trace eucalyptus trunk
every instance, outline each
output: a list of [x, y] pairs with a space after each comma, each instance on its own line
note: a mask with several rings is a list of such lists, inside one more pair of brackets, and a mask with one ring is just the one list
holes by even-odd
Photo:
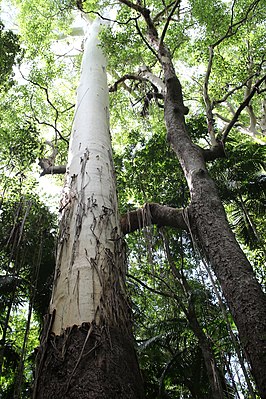
[[61, 203], [61, 219], [54, 284], [49, 314], [46, 321], [38, 356], [38, 362], [34, 392], [34, 397], [39, 399], [46, 398], [94, 398], [134, 399], [143, 397], [142, 383], [135, 353], [131, 328], [131, 315], [125, 288], [125, 265], [124, 246], [121, 238], [119, 218], [117, 207], [116, 186], [114, 173], [109, 125], [108, 92], [106, 73], [106, 61], [99, 46], [97, 37], [100, 23], [95, 20], [86, 39], [80, 83], [70, 145], [66, 180]]

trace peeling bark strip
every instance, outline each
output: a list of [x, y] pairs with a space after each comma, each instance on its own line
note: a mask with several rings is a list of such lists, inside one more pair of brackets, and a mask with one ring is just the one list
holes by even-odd
[[49, 330], [49, 336], [45, 338], [45, 345], [40, 347], [39, 365], [35, 387], [35, 398], [95, 398], [134, 399], [143, 397], [142, 382], [135, 354], [131, 329], [130, 310], [125, 289], [125, 264], [124, 247], [121, 237], [112, 154], [109, 126], [109, 110], [106, 71], [106, 61], [99, 46], [97, 36], [101, 22], [95, 20], [92, 25], [86, 42], [76, 108], [70, 144], [66, 179], [61, 206], [62, 217], [60, 227], [56, 268], [50, 311], [55, 316]]

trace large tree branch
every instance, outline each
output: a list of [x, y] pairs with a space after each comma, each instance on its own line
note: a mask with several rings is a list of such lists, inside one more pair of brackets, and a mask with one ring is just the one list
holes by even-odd
[[123, 83], [127, 80], [140, 81], [147, 81], [147, 79], [138, 75], [128, 74], [126, 74], [119, 79], [110, 87], [109, 88], [109, 92], [113, 92], [117, 91], [118, 87], [118, 85]]
[[224, 146], [222, 142], [218, 141], [217, 141], [215, 145], [210, 148], [206, 149], [202, 149], [203, 157], [204, 155], [204, 160], [207, 162], [212, 161], [219, 158], [223, 158], [226, 156]]
[[123, 234], [127, 234], [143, 228], [143, 227], [148, 226], [154, 224], [158, 226], [166, 226], [178, 228], [188, 230], [187, 225], [183, 216], [183, 209], [178, 209], [162, 205], [155, 203], [147, 203], [141, 208], [135, 211], [129, 212], [121, 217], [121, 226]]
[[44, 162], [45, 161], [41, 160], [40, 159], [39, 166], [44, 169], [43, 170], [40, 175], [41, 176], [43, 176], [47, 174], [65, 174], [66, 172], [66, 166], [64, 165], [58, 165], [45, 167]]
[[[152, 86], [155, 92], [156, 92], [163, 95], [158, 97], [162, 98], [164, 98], [163, 97], [165, 90], [165, 86], [164, 82], [160, 78], [149, 71], [147, 67], [142, 67], [138, 75], [131, 74], [127, 74], [118, 79], [110, 88], [109, 86], [109, 92], [113, 92], [117, 91], [119, 83], [123, 85], [126, 80], [130, 80], [144, 82], [149, 82]], [[129, 87], [125, 88], [129, 91]], [[130, 90], [132, 90], [131, 87]]]
[[165, 84], [161, 78], [151, 72], [147, 66], [144, 66], [140, 68], [140, 75], [144, 78], [145, 78], [152, 84], [154, 88], [157, 88], [158, 92], [162, 94], [165, 94], [166, 88]]

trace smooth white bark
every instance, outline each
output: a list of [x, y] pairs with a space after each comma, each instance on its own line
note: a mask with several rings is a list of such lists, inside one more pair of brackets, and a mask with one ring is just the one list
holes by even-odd
[[66, 182], [61, 205], [62, 217], [59, 237], [56, 272], [50, 311], [56, 311], [52, 331], [57, 335], [61, 334], [62, 330], [73, 325], [80, 325], [84, 322], [98, 321], [101, 305], [101, 300], [105, 284], [104, 280], [106, 275], [110, 272], [110, 256], [115, 252], [114, 243], [119, 236], [115, 180], [113, 171], [109, 125], [108, 91], [106, 73], [106, 60], [99, 45], [98, 34], [100, 25], [100, 21], [94, 21], [86, 38], [80, 82], [77, 94], [77, 102], [70, 145]]
[[153, 85], [157, 87], [159, 93], [161, 94], [165, 94], [166, 90], [166, 88], [165, 84], [162, 79], [152, 73], [148, 70], [146, 66], [142, 66], [139, 71], [141, 76], [145, 78], [150, 81]]

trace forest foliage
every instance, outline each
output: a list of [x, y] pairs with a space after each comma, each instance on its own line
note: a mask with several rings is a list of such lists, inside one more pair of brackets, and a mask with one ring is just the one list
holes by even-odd
[[[34, 374], [34, 353], [37, 349], [43, 318], [49, 304], [55, 261], [57, 218], [53, 201], [39, 189], [40, 180], [45, 179], [45, 186], [55, 187], [64, 184], [60, 176], [40, 176], [44, 169], [39, 166], [65, 165], [66, 161], [82, 52], [80, 9], [91, 19], [102, 14], [106, 8], [113, 10], [110, 25], [104, 28], [101, 34], [102, 47], [108, 58], [108, 75], [110, 91], [110, 119], [120, 210], [121, 215], [153, 202], [179, 208], [187, 206], [190, 200], [187, 185], [179, 163], [167, 142], [163, 114], [163, 101], [160, 90], [163, 85], [159, 63], [144, 36], [145, 26], [137, 12], [121, 3], [109, 1], [37, 0], [15, 0], [11, 3], [3, 2], [14, 10], [14, 21], [10, 28], [5, 27], [5, 14], [3, 5], [0, 27], [0, 191], [0, 255], [1, 259], [0, 282], [0, 386], [1, 398], [29, 398]], [[207, 0], [171, 1], [147, 0], [144, 6], [150, 9], [158, 30], [163, 36], [170, 50], [183, 87], [185, 103], [189, 110], [186, 120], [190, 135], [195, 143], [207, 148], [215, 136], [227, 140], [224, 156], [209, 163], [209, 171], [216, 183], [234, 233], [248, 257], [263, 288], [265, 284], [265, 145], [266, 141], [265, 58], [266, 8], [263, 0]], [[134, 331], [147, 398], [210, 398], [210, 388], [199, 339], [190, 317], [192, 312], [201, 332], [211, 346], [220, 372], [224, 377], [227, 398], [258, 398], [234, 323], [217, 282], [191, 234], [171, 228], [148, 226], [126, 236], [128, 269], [127, 279], [134, 317]]]

